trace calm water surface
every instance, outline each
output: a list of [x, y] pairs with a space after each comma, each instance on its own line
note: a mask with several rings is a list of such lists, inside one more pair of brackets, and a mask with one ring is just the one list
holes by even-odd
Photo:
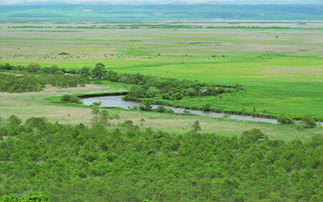
[[[101, 102], [100, 106], [105, 107], [117, 107], [125, 109], [127, 109], [142, 105], [139, 103], [130, 101], [126, 101], [122, 99], [124, 96], [122, 95], [118, 96], [106, 96], [96, 97], [86, 98], [82, 99], [84, 105], [91, 105], [95, 102]], [[219, 118], [224, 117], [231, 119], [258, 122], [264, 122], [269, 123], [278, 124], [277, 120], [273, 119], [264, 118], [260, 118], [248, 116], [234, 115], [230, 115], [222, 113], [209, 112], [205, 112], [197, 110], [189, 110], [191, 114], [193, 114], [203, 116], [215, 117]], [[185, 108], [170, 107], [166, 107], [170, 109], [171, 109], [176, 113], [184, 113]], [[155, 109], [160, 105], [150, 105]]]

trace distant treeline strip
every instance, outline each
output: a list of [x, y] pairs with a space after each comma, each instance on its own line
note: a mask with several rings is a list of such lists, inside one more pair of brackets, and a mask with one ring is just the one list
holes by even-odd
[[[65, 87], [64, 85], [69, 80], [76, 82], [76, 86], [79, 84], [85, 84], [86, 81], [94, 81], [105, 80], [115, 82], [120, 82], [135, 85], [130, 90], [126, 98], [130, 100], [136, 100], [140, 98], [149, 98], [160, 97], [169, 100], [179, 100], [186, 96], [212, 96], [225, 93], [232, 93], [243, 89], [238, 83], [234, 86], [214, 85], [207, 84], [197, 81], [185, 80], [181, 80], [170, 78], [164, 78], [153, 76], [139, 74], [120, 73], [106, 69], [104, 64], [98, 63], [94, 68], [84, 67], [78, 70], [68, 70], [60, 68], [55, 65], [51, 67], [42, 67], [38, 64], [32, 63], [26, 67], [24, 66], [14, 66], [7, 63], [0, 66], [0, 70], [14, 70], [16, 71], [42, 74], [63, 75], [60, 77], [56, 76], [49, 79], [52, 83], [46, 83], [54, 86]], [[59, 82], [55, 84], [56, 78]], [[34, 90], [41, 90], [41, 87]], [[72, 87], [74, 86], [68, 85], [66, 87]], [[26, 82], [31, 79], [25, 79]], [[14, 78], [18, 79], [16, 75]], [[34, 91], [33, 89], [28, 91]]]
[[17, 93], [26, 92], [30, 92], [39, 91], [43, 90], [46, 85], [50, 85], [55, 87], [64, 88], [72, 87], [85, 86], [85, 84], [89, 82], [89, 80], [83, 77], [79, 76], [65, 75], [62, 70], [55, 66], [48, 68], [41, 68], [40, 65], [31, 63], [28, 67], [18, 66], [13, 66], [8, 64], [0, 65], [0, 70], [14, 70], [25, 73], [38, 73], [36, 74], [3, 74], [2, 75], [0, 71], [0, 91], [5, 92], [19, 92]]

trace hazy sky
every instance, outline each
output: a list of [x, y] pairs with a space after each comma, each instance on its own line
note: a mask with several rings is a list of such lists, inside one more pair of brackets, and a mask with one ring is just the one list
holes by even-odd
[[45, 2], [66, 3], [83, 3], [87, 2], [94, 3], [92, 2], [117, 3], [172, 3], [176, 2], [187, 3], [200, 3], [211, 2], [232, 3], [277, 3], [281, 4], [282, 3], [286, 4], [291, 3], [323, 3], [323, 0], [0, 0], [0, 5], [3, 4], [11, 4], [24, 3]]

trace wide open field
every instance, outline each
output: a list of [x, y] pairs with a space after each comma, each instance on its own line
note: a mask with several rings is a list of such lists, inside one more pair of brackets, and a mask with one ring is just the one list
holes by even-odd
[[[311, 114], [317, 119], [323, 120], [323, 35], [322, 24], [317, 22], [311, 27], [310, 23], [303, 27], [296, 22], [283, 22], [270, 24], [270, 28], [259, 22], [250, 27], [213, 27], [211, 30], [206, 22], [201, 28], [181, 28], [176, 26], [168, 28], [152, 28], [146, 25], [139, 28], [126, 29], [107, 28], [95, 29], [89, 24], [83, 25], [81, 29], [79, 25], [53, 25], [43, 28], [41, 24], [36, 28], [14, 24], [2, 24], [0, 29], [1, 63], [8, 63], [26, 65], [33, 62], [49, 66], [55, 64], [67, 68], [79, 68], [85, 66], [93, 66], [99, 62], [116, 71], [147, 74], [193, 80], [199, 80], [210, 83], [227, 85], [242, 84], [245, 90], [234, 94], [216, 97], [186, 98], [180, 101], [170, 103], [191, 107], [199, 107], [211, 102], [213, 110], [220, 110], [228, 112], [240, 112], [251, 113], [255, 111], [269, 115], [276, 115], [284, 113], [293, 118], [300, 118], [307, 114]], [[71, 55], [60, 56], [59, 53], [64, 51]]]

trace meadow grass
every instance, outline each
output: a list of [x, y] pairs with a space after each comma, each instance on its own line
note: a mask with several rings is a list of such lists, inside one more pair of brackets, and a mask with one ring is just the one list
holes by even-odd
[[[182, 79], [197, 80], [212, 84], [227, 85], [241, 84], [245, 90], [236, 93], [212, 97], [187, 97], [179, 101], [161, 101], [165, 103], [194, 108], [199, 108], [210, 102], [212, 110], [240, 113], [258, 113], [276, 116], [283, 113], [292, 118], [301, 118], [308, 114], [319, 120], [323, 120], [323, 61], [321, 57], [323, 53], [322, 30], [268, 29], [260, 29], [254, 30], [231, 28], [221, 29], [148, 29], [131, 30], [117, 29], [100, 30], [86, 29], [66, 29], [74, 32], [61, 33], [41, 32], [32, 34], [29, 30], [42, 31], [41, 28], [29, 29], [25, 32], [23, 28], [10, 29], [2, 28], [0, 33], [3, 50], [0, 63], [6, 63], [27, 65], [31, 62], [36, 62], [44, 66], [56, 64], [61, 67], [72, 69], [77, 69], [86, 66], [92, 67], [97, 63], [101, 62], [110, 69], [121, 72], [138, 73]], [[58, 56], [61, 51], [69, 52], [70, 56]], [[60, 31], [65, 30], [59, 27]]]
[[[107, 109], [111, 114], [120, 114], [120, 119], [112, 122], [115, 124], [122, 123], [127, 120], [132, 120], [134, 124], [142, 126], [144, 128], [149, 128], [171, 132], [184, 133], [191, 130], [193, 124], [197, 119], [201, 124], [202, 128], [202, 132], [209, 132], [224, 136], [232, 136], [241, 135], [244, 131], [256, 128], [260, 129], [267, 134], [273, 139], [290, 140], [299, 139], [308, 140], [315, 135], [322, 134], [323, 128], [319, 127], [312, 129], [298, 130], [296, 126], [280, 125], [226, 119], [227, 118], [219, 118], [205, 117], [193, 115], [177, 115], [152, 112], [146, 112], [116, 109]], [[50, 121], [65, 124], [76, 124], [81, 123], [90, 124], [92, 116], [91, 107], [74, 104], [56, 103], [59, 97], [68, 94], [87, 94], [122, 91], [126, 90], [127, 86], [108, 84], [103, 85], [88, 85], [84, 87], [61, 89], [50, 87], [41, 92], [21, 93], [0, 93], [0, 118], [6, 118], [13, 114], [25, 120], [31, 117], [47, 117]]]

